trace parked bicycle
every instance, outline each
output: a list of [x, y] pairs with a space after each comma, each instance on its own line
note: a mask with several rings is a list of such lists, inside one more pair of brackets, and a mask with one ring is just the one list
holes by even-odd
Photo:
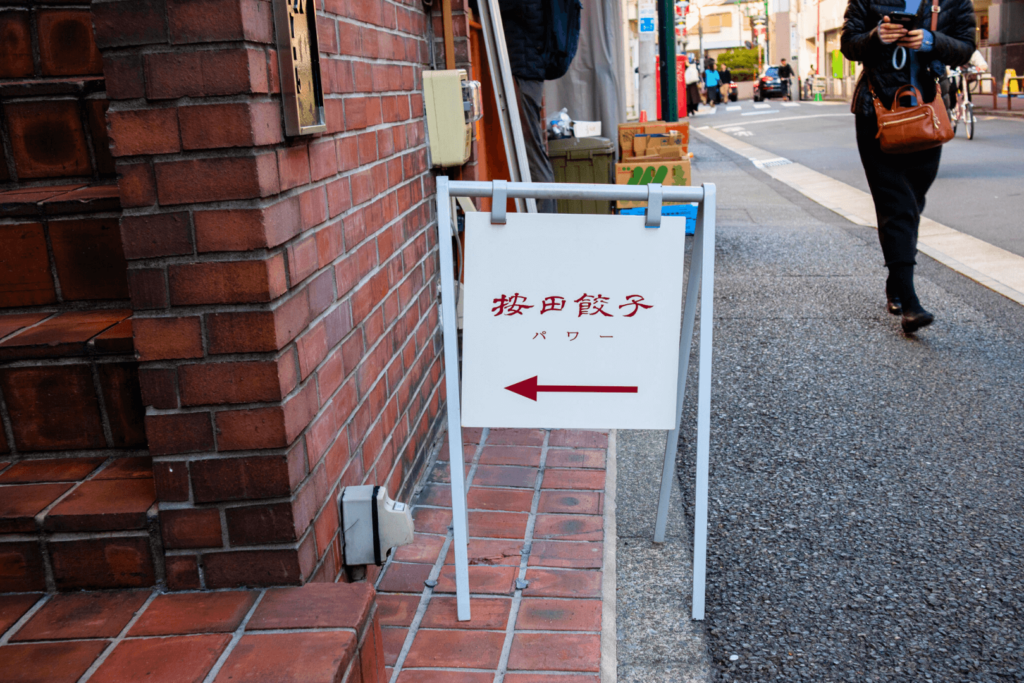
[[955, 135], [959, 121], [963, 122], [968, 139], [972, 140], [974, 136], [976, 119], [973, 108], [969, 86], [973, 76], [978, 72], [969, 66], [951, 70], [949, 76], [950, 90], [946, 104], [949, 110], [950, 121]]

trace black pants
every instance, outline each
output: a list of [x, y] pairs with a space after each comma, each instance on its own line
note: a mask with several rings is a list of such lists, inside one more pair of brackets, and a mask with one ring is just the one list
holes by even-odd
[[876, 138], [877, 124], [874, 118], [858, 114], [856, 118], [856, 129], [858, 148], [876, 210], [879, 238], [887, 267], [915, 264], [920, 217], [925, 205], [925, 196], [937, 174], [941, 155], [941, 147], [907, 154], [883, 154]]
[[[534, 81], [514, 77], [520, 118], [532, 182], [551, 183], [555, 181], [552, 164], [547, 153], [545, 128], [541, 119], [542, 113], [543, 81]], [[539, 213], [556, 213], [556, 201], [551, 199], [536, 199], [537, 207]]]
[[687, 99], [687, 105], [688, 113], [692, 114], [698, 111], [700, 100], [700, 91], [697, 83], [692, 83], [686, 85]]

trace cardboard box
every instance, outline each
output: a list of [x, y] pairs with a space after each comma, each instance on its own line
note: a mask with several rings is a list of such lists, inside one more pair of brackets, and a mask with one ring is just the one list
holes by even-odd
[[638, 155], [634, 152], [635, 145], [634, 141], [637, 136], [645, 136], [658, 135], [665, 136], [675, 132], [681, 139], [681, 144], [684, 154], [688, 148], [689, 136], [689, 121], [683, 121], [671, 123], [657, 122], [631, 123], [623, 123], [618, 126], [620, 160], [625, 160]]
[[677, 132], [671, 132], [666, 135], [636, 135], [634, 139], [633, 158], [652, 157], [658, 157], [674, 159], [680, 159], [686, 156], [686, 146], [681, 135]]
[[[691, 184], [691, 168], [689, 159], [679, 159], [675, 160], [656, 160], [628, 161], [616, 165], [616, 184], [629, 185], [646, 185], [652, 183], [659, 183], [666, 186], [687, 186]], [[618, 208], [630, 208], [646, 206], [646, 201], [631, 201], [619, 200], [617, 204]], [[666, 202], [666, 204], [678, 204], [682, 202]]]

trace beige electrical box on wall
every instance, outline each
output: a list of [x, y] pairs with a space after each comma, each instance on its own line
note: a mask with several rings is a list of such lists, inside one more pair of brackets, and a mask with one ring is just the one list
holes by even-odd
[[283, 109], [286, 134], [292, 136], [312, 134], [326, 131], [326, 126], [316, 23], [316, 0], [274, 0]]
[[467, 109], [466, 98], [470, 95], [464, 95], [464, 83], [468, 89], [471, 84], [464, 69], [423, 72], [424, 102], [431, 161], [433, 167], [446, 167], [459, 166], [467, 162], [471, 153], [473, 123], [472, 101]]

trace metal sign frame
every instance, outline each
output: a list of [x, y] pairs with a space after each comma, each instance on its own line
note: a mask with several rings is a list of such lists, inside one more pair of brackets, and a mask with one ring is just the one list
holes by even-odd
[[665, 451], [654, 541], [664, 542], [670, 496], [675, 476], [675, 459], [696, 314], [698, 289], [701, 297], [698, 380], [697, 455], [694, 526], [692, 619], [704, 619], [707, 535], [713, 312], [716, 186], [709, 183], [696, 187], [687, 186], [538, 183], [451, 181], [444, 175], [436, 177], [441, 290], [441, 311], [448, 406], [447, 415], [458, 620], [467, 622], [471, 617], [468, 566], [468, 520], [461, 420], [461, 399], [452, 237], [454, 228], [451, 197], [492, 197], [491, 223], [505, 223], [506, 198], [561, 199], [595, 201], [627, 200], [648, 202], [645, 225], [654, 228], [661, 226], [662, 205], [664, 201], [695, 202], [699, 205], [689, 271], [686, 282], [679, 352], [676, 411], [677, 427], [669, 432]]

